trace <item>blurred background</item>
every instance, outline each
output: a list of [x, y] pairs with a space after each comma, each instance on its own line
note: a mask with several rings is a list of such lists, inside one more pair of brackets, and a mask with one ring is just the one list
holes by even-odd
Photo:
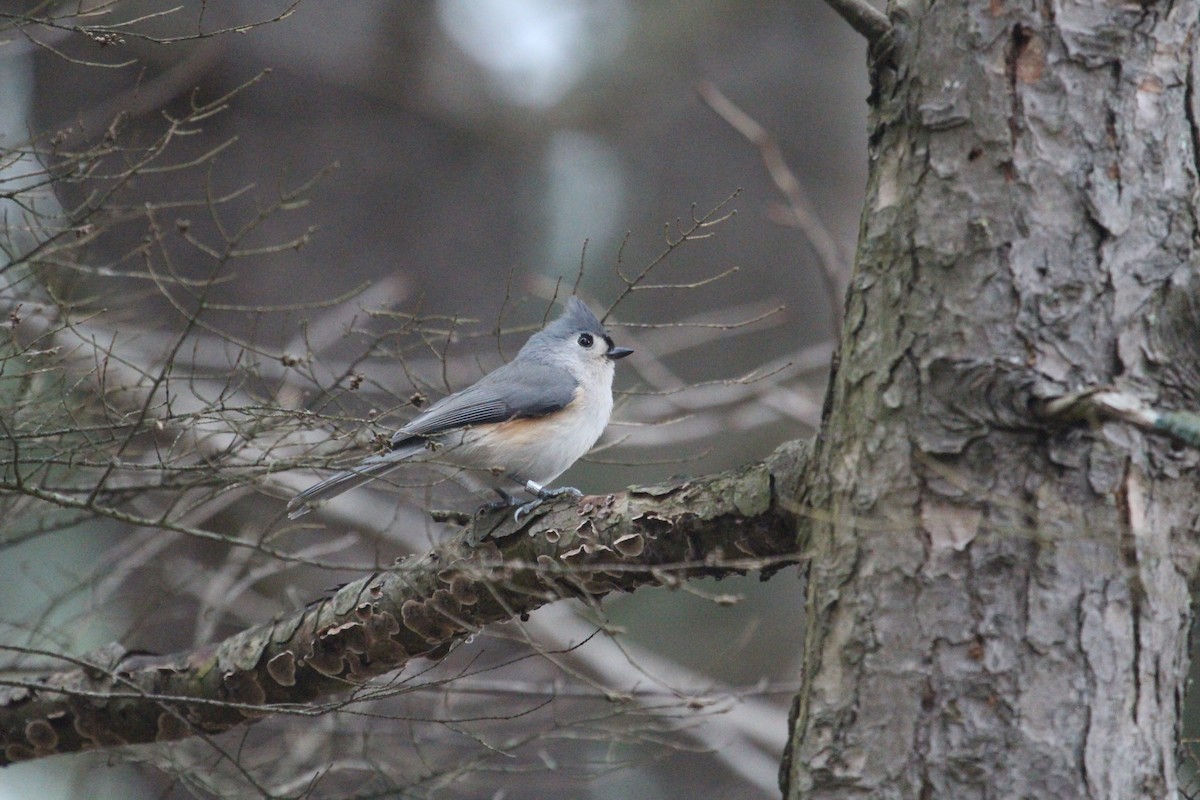
[[[0, 5], [0, 149], [27, 148], [0, 173], [10, 187], [34, 156], [53, 171], [57, 155], [114, 139], [118, 152], [58, 173], [51, 198], [77, 239], [67, 260], [39, 264], [46, 290], [154, 363], [167, 350], [211, 404], [234, 374], [245, 397], [308, 412], [308, 465], [358, 452], [413, 413], [412, 396], [438, 397], [502, 363], [574, 287], [609, 320], [615, 339], [638, 350], [618, 368], [615, 422], [598, 450], [559, 481], [593, 493], [724, 469], [767, 456], [782, 441], [810, 435], [819, 415], [834, 326], [855, 237], [867, 162], [864, 43], [822, 3], [743, 0], [490, 0], [185, 3], [168, 14], [156, 3]], [[394, 681], [397, 695], [315, 718], [274, 718], [220, 738], [225, 754], [202, 742], [33, 762], [0, 772], [0, 797], [366, 796], [404, 786], [413, 797], [773, 797], [789, 702], [799, 669], [803, 585], [794, 567], [762, 583], [756, 577], [608, 598], [597, 609], [564, 602], [535, 614], [526, 627], [478, 637], [432, 672], [424, 661]], [[8, 643], [78, 654], [116, 640], [128, 648], [167, 653], [212, 641], [301, 605], [332, 586], [447, 533], [423, 514], [430, 502], [472, 508], [470, 497], [434, 497], [423, 482], [409, 503], [385, 485], [329, 506], [298, 531], [280, 517], [286, 496], [325, 472], [298, 469], [263, 478], [270, 450], [233, 492], [195, 485], [179, 520], [232, 536], [262, 537], [321, 563], [310, 570], [260, 563], [243, 549], [108, 521], [71, 522], [48, 535], [6, 537], [0, 567], [0, 629]], [[171, 168], [122, 172], [176, 120], [227, 96], [163, 143]], [[151, 273], [203, 287], [203, 322]], [[770, 133], [798, 186], [748, 138], [751, 120]], [[695, 219], [720, 218], [737, 214], [670, 248]], [[76, 28], [134, 20], [108, 38]], [[113, 211], [99, 223], [84, 212], [102, 196]], [[9, 227], [7, 251], [20, 250], [21, 230]], [[636, 292], [622, 281], [652, 267]]]

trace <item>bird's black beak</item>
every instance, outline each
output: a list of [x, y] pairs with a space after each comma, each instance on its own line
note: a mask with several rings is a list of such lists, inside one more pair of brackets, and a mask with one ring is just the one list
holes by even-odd
[[613, 346], [615, 347], [610, 347], [606, 355], [609, 360], [618, 360], [630, 355], [634, 352], [631, 348], [621, 347]]

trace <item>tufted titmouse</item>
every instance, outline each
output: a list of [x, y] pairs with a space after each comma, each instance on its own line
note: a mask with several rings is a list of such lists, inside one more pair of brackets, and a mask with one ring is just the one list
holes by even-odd
[[511, 362], [494, 370], [476, 383], [431, 405], [392, 436], [389, 452], [376, 455], [303, 491], [288, 502], [288, 518], [296, 518], [310, 511], [314, 504], [338, 495], [393, 470], [403, 462], [427, 451], [434, 459], [458, 466], [482, 470], [500, 482], [492, 487], [502, 499], [495, 507], [516, 502], [501, 486], [515, 482], [537, 498], [517, 508], [517, 519], [547, 498], [565, 494], [580, 496], [579, 490], [569, 487], [548, 490], [545, 485], [560, 475], [595, 444], [609, 421], [613, 404], [611, 388], [615, 361], [631, 354], [632, 349], [617, 346], [596, 317], [579, 298], [570, 297], [562, 315], [529, 339]]

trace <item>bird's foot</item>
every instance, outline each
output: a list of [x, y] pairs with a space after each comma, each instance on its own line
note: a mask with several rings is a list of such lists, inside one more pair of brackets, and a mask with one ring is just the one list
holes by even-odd
[[498, 499], [482, 505], [476, 510], [476, 515], [483, 515], [488, 514], [505, 509], [518, 504], [518, 501], [508, 493], [495, 487], [493, 490], [499, 497]]
[[535, 499], [519, 506], [514, 514], [514, 521], [519, 523], [522, 519], [547, 500], [563, 496], [568, 496], [577, 499], [583, 496], [581, 491], [573, 487], [561, 487], [550, 489], [544, 487], [532, 481], [528, 481], [525, 486], [526, 490], [535, 495]]
[[583, 493], [575, 487], [560, 487], [552, 489], [542, 489], [539, 493], [539, 499], [549, 499], [564, 496], [568, 496], [575, 499], [583, 498]]

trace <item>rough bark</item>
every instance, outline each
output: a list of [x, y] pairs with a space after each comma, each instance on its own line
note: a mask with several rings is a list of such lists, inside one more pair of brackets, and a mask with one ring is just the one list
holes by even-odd
[[1187, 662], [1188, 582], [1196, 567], [1195, 454], [1121, 424], [1055, 429], [1034, 419], [1035, 398], [1106, 384], [1169, 407], [1194, 407], [1200, 354], [1196, 347], [1197, 218], [1196, 42], [1198, 3], [893, 3], [893, 46], [873, 77], [870, 177], [841, 350], [804, 500], [811, 524], [806, 664], [781, 779], [787, 797], [1170, 797], [1176, 791], [1175, 750]]
[[126, 654], [118, 645], [73, 663], [73, 668], [0, 691], [0, 764], [87, 749], [169, 740], [220, 732], [268, 714], [273, 705], [308, 703], [324, 695], [350, 692], [371, 678], [398, 670], [414, 657], [438, 658], [486, 624], [512, 619], [564, 597], [590, 596], [762, 568], [767, 574], [795, 558], [795, 503], [775, 490], [777, 473], [790, 485], [805, 462], [804, 446], [782, 447], [769, 461], [707, 478], [545, 506], [517, 525], [508, 511], [476, 518], [470, 530], [428, 553], [342, 587], [330, 597], [208, 647], [168, 656]]

